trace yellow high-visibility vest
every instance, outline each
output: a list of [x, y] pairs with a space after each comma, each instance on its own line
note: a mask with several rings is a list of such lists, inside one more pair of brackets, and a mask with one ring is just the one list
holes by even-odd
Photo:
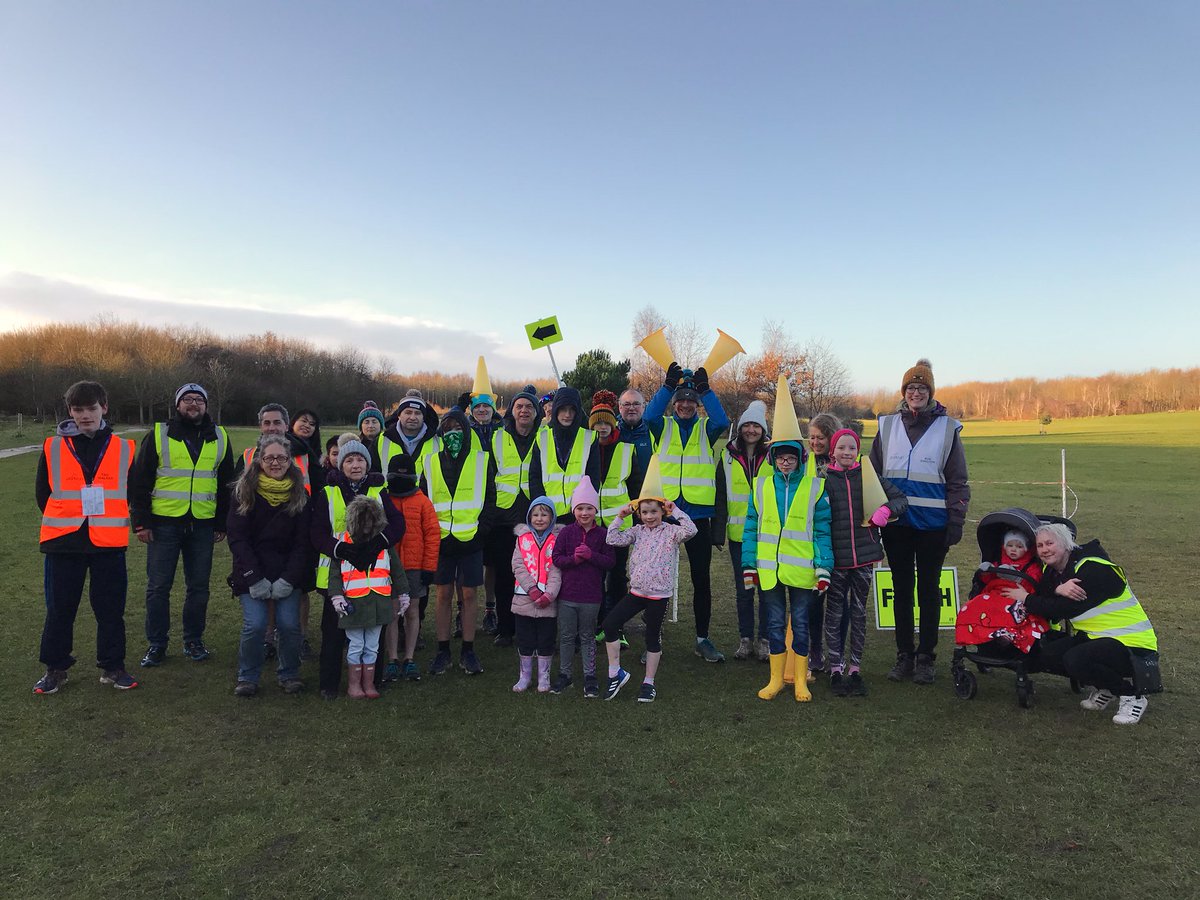
[[664, 420], [664, 426], [656, 451], [659, 457], [664, 492], [667, 499], [674, 501], [681, 496], [689, 503], [711, 507], [716, 501], [716, 470], [717, 458], [713, 453], [707, 433], [708, 417], [698, 417], [685, 447], [681, 441], [679, 428], [673, 417], [667, 416]]
[[[216, 438], [204, 443], [197, 459], [193, 464], [186, 443], [168, 437], [168, 424], [160, 422], [155, 428], [155, 440], [159, 463], [151, 496], [151, 512], [156, 515], [179, 518], [190, 512], [196, 520], [215, 519], [217, 503], [217, 470], [225, 455], [229, 439], [224, 427], [216, 426]], [[218, 523], [222, 529], [225, 523]]]
[[493, 435], [491, 444], [492, 454], [497, 470], [495, 481], [497, 506], [501, 509], [508, 509], [513, 506], [519, 493], [523, 493], [529, 498], [529, 467], [533, 458], [532, 443], [523, 459], [513, 437], [506, 429], [498, 429]]
[[[381, 434], [379, 441], [379, 452], [382, 473], [387, 476], [391, 459], [400, 455], [407, 455], [407, 451], [402, 443], [391, 439]], [[422, 445], [423, 452], [418, 456], [413, 457], [416, 476], [418, 480], [423, 473], [424, 459], [427, 454], [439, 452], [442, 448], [439, 437], [435, 435]]]
[[[631, 443], [620, 442], [615, 445], [608, 471], [603, 478], [599, 493], [601, 507], [599, 511], [598, 520], [600, 525], [606, 528], [614, 521], [621, 509], [630, 502], [628, 480], [631, 474], [636, 447]], [[623, 521], [622, 530], [632, 527], [634, 517], [628, 517]]]
[[486, 478], [488, 466], [488, 457], [474, 432], [469, 430], [470, 439], [465, 451], [467, 455], [463, 463], [455, 489], [451, 492], [443, 475], [442, 458], [438, 452], [424, 455], [423, 471], [429, 490], [429, 496], [438, 518], [442, 539], [451, 536], [466, 543], [476, 536], [486, 494]]
[[[735, 464], [731, 454], [726, 446], [721, 453], [721, 459], [726, 479], [727, 520], [726, 531], [728, 540], [740, 543], [743, 539], [745, 520], [748, 509], [752, 485], [746, 474], [745, 469], [739, 464]], [[764, 456], [757, 473], [772, 468]]]
[[1125, 586], [1121, 594], [1098, 605], [1070, 619], [1072, 626], [1092, 638], [1111, 637], [1130, 647], [1157, 651], [1157, 641], [1155, 632], [1143, 608], [1131, 589], [1122, 568], [1108, 560], [1098, 557], [1085, 557], [1077, 562], [1074, 569], [1076, 573], [1084, 563], [1093, 562], [1111, 567], [1121, 578]]
[[581, 427], [577, 431], [568, 461], [565, 469], [558, 465], [552, 430], [548, 428], [538, 433], [537, 442], [540, 454], [544, 495], [555, 503], [556, 517], [570, 513], [570, 498], [585, 474], [593, 443], [594, 432]]
[[786, 522], [780, 522], [773, 469], [766, 467], [755, 479], [754, 500], [758, 515], [758, 527], [756, 551], [756, 564], [760, 586], [765, 590], [773, 589], [778, 583], [803, 589], [812, 589], [816, 583], [814, 532], [814, 510], [824, 488], [824, 480], [815, 476], [810, 466], [805, 468], [794, 497], [788, 508]]
[[[345, 523], [346, 503], [339, 485], [326, 485], [324, 489], [326, 494], [331, 535], [338, 536], [345, 532]], [[318, 589], [327, 590], [329, 586], [329, 574], [331, 563], [331, 558], [322, 552], [319, 556], [316, 572], [316, 585]], [[367, 487], [364, 496], [372, 497], [382, 504], [381, 495], [384, 489], [383, 485]]]

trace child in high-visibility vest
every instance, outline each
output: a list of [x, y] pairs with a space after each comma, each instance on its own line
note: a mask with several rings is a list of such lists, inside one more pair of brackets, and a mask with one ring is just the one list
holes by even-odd
[[[389, 545], [374, 560], [367, 571], [358, 570], [347, 560], [338, 560], [330, 567], [329, 582], [330, 601], [338, 615], [338, 627], [345, 630], [349, 643], [347, 658], [349, 671], [347, 695], [351, 699], [376, 698], [380, 696], [373, 683], [381, 631], [394, 616], [392, 602], [402, 615], [409, 607], [408, 581], [394, 546]], [[352, 543], [368, 543], [387, 527], [387, 518], [380, 501], [375, 497], [358, 496], [347, 505], [345, 516], [346, 530], [340, 539]]]
[[517, 538], [511, 564], [516, 583], [512, 605], [520, 664], [518, 681], [513, 685], [513, 692], [525, 692], [532, 682], [533, 657], [537, 655], [538, 667], [537, 692], [545, 693], [550, 691], [550, 671], [557, 627], [555, 602], [561, 583], [561, 572], [551, 563], [556, 537], [562, 526], [555, 523], [555, 503], [544, 495], [531, 502], [525, 525], [516, 525], [515, 532]]

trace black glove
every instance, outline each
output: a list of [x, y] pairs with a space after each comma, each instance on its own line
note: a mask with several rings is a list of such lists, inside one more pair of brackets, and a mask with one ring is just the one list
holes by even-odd
[[683, 376], [683, 369], [676, 361], [672, 361], [666, 372], [664, 384], [667, 389], [672, 392], [678, 387], [679, 383]]
[[464, 413], [469, 413], [471, 395], [469, 391], [465, 391], [458, 398], [456, 404]]
[[695, 370], [693, 377], [693, 383], [695, 391], [699, 394], [705, 394], [710, 388], [708, 374], [703, 366]]
[[962, 525], [951, 524], [946, 527], [945, 542], [945, 547], [948, 549], [958, 543], [962, 537]]
[[713, 547], [718, 548], [723, 548], [725, 545], [726, 537], [725, 528], [713, 530], [711, 542]]
[[435, 576], [435, 571], [421, 571], [420, 580], [422, 586], [428, 587], [434, 584]]
[[386, 539], [382, 534], [378, 534], [369, 541], [359, 544], [349, 544], [343, 543], [341, 546], [343, 551], [342, 558], [351, 564], [357, 571], [368, 572], [380, 553], [388, 547]]

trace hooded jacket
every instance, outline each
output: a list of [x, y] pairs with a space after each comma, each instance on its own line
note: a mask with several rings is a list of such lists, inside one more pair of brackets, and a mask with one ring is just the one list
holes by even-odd
[[[413, 452], [408, 454], [406, 440], [399, 426], [399, 409], [387, 418], [381, 435], [399, 446], [401, 451], [400, 455], [410, 455], [415, 460], [425, 453], [425, 445], [434, 437], [438, 430], [439, 420], [437, 413], [428, 403], [424, 403], [422, 411], [423, 423], [423, 429], [416, 438]], [[389, 464], [389, 476], [394, 467]], [[376, 453], [380, 452], [376, 447]], [[392, 462], [396, 459], [394, 455]]]
[[[470, 555], [482, 549], [487, 533], [497, 525], [497, 511], [495, 495], [495, 464], [485, 447], [479, 447], [485, 452], [487, 471], [484, 476], [485, 495], [476, 533], [470, 540], [464, 541], [449, 535], [441, 539], [439, 555], [448, 558], [458, 558]], [[442, 475], [451, 493], [456, 489], [469, 451], [479, 438], [471, 428], [462, 410], [452, 408], [442, 419], [439, 435], [446, 435], [448, 423], [452, 421], [458, 424], [464, 436], [458, 455], [453, 453], [444, 442], [437, 455], [441, 463]], [[422, 473], [420, 483], [425, 496], [431, 495], [427, 475]]]
[[[115, 434], [106, 421], [102, 421], [100, 427], [91, 438], [81, 433], [73, 420], [69, 418], [59, 423], [56, 429], [56, 436], [70, 438], [75, 451], [85, 471], [94, 470], [101, 457], [101, 450], [106, 447]], [[40, 551], [47, 553], [79, 553], [124, 552], [126, 548], [98, 547], [91, 541], [86, 520], [75, 532], [65, 534], [40, 544]], [[44, 512], [52, 492], [49, 480], [49, 471], [44, 449], [40, 453], [35, 479], [35, 496], [39, 511]], [[134, 464], [131, 459], [130, 473]]]
[[[769, 475], [774, 479], [775, 499], [780, 522], [785, 522], [792, 503], [797, 500], [797, 492], [804, 475], [808, 452], [798, 441], [779, 441], [774, 444], [769, 458], [772, 464]], [[831, 574], [834, 567], [834, 559], [831, 534], [831, 511], [827, 495], [823, 492], [816, 502], [813, 514], [813, 532], [814, 566]], [[755, 493], [752, 488], [744, 530], [741, 563], [743, 569], [757, 569], [757, 546], [760, 515], [755, 506]], [[774, 450], [781, 446], [790, 446], [799, 449], [799, 464], [796, 470], [785, 474], [774, 468]], [[768, 471], [760, 471], [760, 477], [768, 477]]]
[[[534, 402], [534, 418], [530, 433], [525, 436], [519, 434], [510, 407], [503, 417], [503, 430], [510, 436], [523, 459], [528, 459], [531, 471], [533, 460], [527, 457], [532, 451], [536, 457], [535, 447], [537, 434], [543, 420], [540, 403]], [[522, 491], [519, 491], [512, 506], [504, 510], [496, 508], [500, 527], [511, 528], [525, 520], [531, 498]], [[498, 469], [498, 462], [493, 458], [493, 464]], [[491, 452], [490, 443], [487, 448]], [[532, 496], [538, 496], [535, 491]], [[530, 491], [534, 490], [530, 484]]]
[[[578, 432], [583, 428], [586, 440], [590, 440], [592, 445], [583, 474], [590, 478], [593, 485], [600, 485], [600, 454], [595, 434], [583, 427], [586, 422], [579, 393], [576, 389], [564, 386], [555, 391], [548, 428], [552, 436], [553, 449], [559, 466], [566, 468]], [[535, 448], [529, 471], [530, 492], [536, 497], [546, 494], [540, 454]], [[558, 412], [565, 408], [575, 409], [575, 419], [569, 427], [558, 424]], [[560, 523], [567, 524], [574, 520], [569, 512], [557, 518]]]
[[[554, 602], [542, 608], [536, 605], [528, 593], [537, 584], [523, 561], [520, 544], [520, 537], [534, 530], [527, 522], [514, 527], [514, 533], [517, 539], [511, 559], [511, 567], [516, 584], [520, 586], [522, 592], [514, 593], [512, 601], [512, 613], [516, 615], [539, 618], [547, 618], [556, 616], [557, 609]], [[547, 580], [544, 589], [547, 596], [553, 600], [557, 598], [561, 588], [561, 571], [551, 561], [547, 573]], [[549, 532], [540, 544], [544, 547], [545, 540], [554, 535], [556, 540], [563, 527], [557, 523], [552, 522]], [[539, 495], [530, 503], [530, 508], [540, 504], [549, 506], [553, 511], [553, 504], [546, 497]]]

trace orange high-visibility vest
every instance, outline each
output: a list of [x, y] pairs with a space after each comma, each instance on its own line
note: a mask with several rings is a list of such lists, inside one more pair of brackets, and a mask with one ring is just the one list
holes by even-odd
[[[341, 561], [341, 571], [343, 582], [343, 593], [345, 597], [353, 599], [361, 598], [372, 592], [386, 596], [391, 595], [390, 557], [386, 547], [379, 555], [368, 572], [359, 571], [346, 561]], [[349, 533], [344, 531], [341, 540], [347, 543], [352, 543]]]
[[[311, 487], [309, 470], [310, 466], [307, 454], [292, 455], [292, 460], [296, 463], [302, 474], [303, 483], [306, 493], [311, 494]], [[248, 468], [251, 464], [256, 454], [256, 447], [248, 447], [243, 452], [243, 457], [244, 467]]]
[[90, 485], [104, 488], [104, 510], [102, 514], [85, 516], [83, 512], [82, 488], [89, 485], [81, 465], [64, 437], [56, 436], [46, 439], [43, 445], [51, 494], [43, 513], [39, 538], [43, 542], [77, 531], [87, 521], [89, 538], [95, 547], [123, 548], [129, 545], [129, 510], [127, 494], [128, 470], [134, 454], [134, 442], [114, 436], [110, 438], [97, 465]]

